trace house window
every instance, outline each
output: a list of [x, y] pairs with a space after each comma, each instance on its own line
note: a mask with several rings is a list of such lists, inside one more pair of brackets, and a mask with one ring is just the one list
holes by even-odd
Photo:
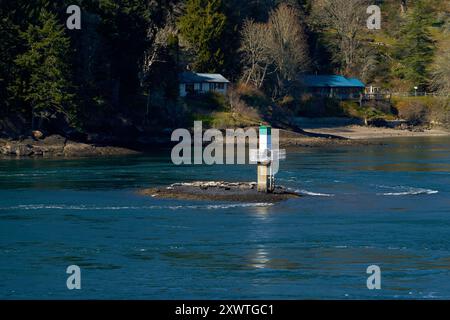
[[191, 94], [194, 93], [195, 89], [194, 84], [187, 84], [185, 85], [186, 89], [186, 92]]
[[225, 86], [224, 87], [224, 83], [211, 83], [211, 88], [214, 90], [224, 90]]

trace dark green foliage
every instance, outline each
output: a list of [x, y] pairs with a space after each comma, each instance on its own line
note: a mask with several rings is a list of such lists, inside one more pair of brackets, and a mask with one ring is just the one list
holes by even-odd
[[73, 120], [75, 112], [73, 108], [73, 89], [70, 80], [70, 70], [68, 61], [70, 46], [69, 38], [64, 33], [63, 27], [59, 25], [55, 15], [43, 9], [39, 17], [39, 23], [36, 25], [30, 25], [20, 36], [24, 43], [26, 48], [24, 52], [17, 57], [15, 61], [17, 68], [14, 81], [9, 88], [15, 98], [28, 104], [31, 109], [31, 113], [33, 120], [37, 114], [41, 117], [47, 117], [55, 113], [61, 113]]
[[[152, 44], [152, 33], [165, 24], [166, 13], [172, 10], [177, 0], [158, 1], [138, 0], [124, 0], [119, 2], [110, 0], [64, 0], [60, 1], [40, 0], [31, 2], [22, 0], [2, 2], [0, 8], [0, 21], [3, 25], [0, 29], [0, 115], [13, 111], [23, 113], [29, 118], [32, 109], [41, 114], [58, 111], [77, 119], [83, 124], [88, 124], [91, 119], [97, 118], [96, 123], [106, 114], [111, 117], [118, 112], [128, 114], [138, 109], [136, 104], [145, 89], [156, 84], [166, 83], [163, 89], [168, 91], [167, 95], [173, 98], [176, 84], [177, 63], [173, 45], [169, 45], [170, 53], [164, 53], [165, 57], [171, 55], [171, 61], [164, 66], [158, 65], [159, 79], [149, 79], [143, 84], [141, 77], [141, 66], [144, 53]], [[66, 30], [65, 25], [67, 17], [66, 8], [73, 3], [79, 5], [82, 10], [82, 30]], [[41, 12], [46, 12], [49, 22], [43, 20]], [[76, 87], [71, 86], [71, 81], [76, 83]]]
[[7, 92], [7, 87], [13, 80], [13, 74], [15, 66], [14, 62], [14, 58], [18, 50], [20, 43], [18, 39], [19, 35], [18, 27], [12, 23], [9, 17], [3, 17], [0, 21], [2, 25], [0, 29], [0, 103], [0, 114], [5, 113], [10, 109], [11, 99]]
[[424, 1], [418, 1], [408, 15], [399, 32], [400, 39], [396, 50], [395, 55], [399, 62], [394, 71], [396, 75], [410, 82], [412, 86], [417, 86], [422, 89], [427, 86], [429, 79], [429, 72], [428, 68], [433, 59], [433, 41], [430, 34], [429, 28], [432, 22], [429, 10]]
[[186, 9], [184, 14], [179, 20], [178, 26], [180, 33], [194, 51], [194, 60], [192, 64], [194, 70], [198, 72], [223, 72], [224, 56], [223, 48], [225, 47], [223, 41], [223, 36], [226, 24], [226, 17], [222, 10], [222, 4], [221, 0], [187, 0]]
[[[336, 73], [341, 67], [332, 57], [330, 46], [335, 40], [328, 32], [312, 19], [317, 1], [307, 0], [172, 0], [157, 1], [147, 0], [34, 0], [2, 0], [0, 6], [0, 117], [22, 114], [31, 124], [32, 114], [39, 119], [51, 117], [47, 122], [72, 121], [87, 131], [114, 127], [114, 119], [125, 118], [134, 125], [153, 130], [178, 125], [185, 115], [185, 107], [178, 99], [178, 74], [188, 64], [196, 71], [222, 73], [236, 85], [242, 75], [242, 54], [240, 50], [240, 32], [246, 18], [265, 23], [273, 9], [283, 2], [300, 9], [300, 23], [305, 30], [313, 73]], [[418, 85], [421, 89], [427, 89], [430, 65], [435, 55], [430, 30], [435, 30], [433, 37], [440, 42], [443, 35], [436, 30], [445, 26], [444, 2], [436, 0], [408, 1], [408, 12], [401, 14], [399, 0], [375, 1], [382, 6], [383, 19], [381, 32], [364, 33], [364, 40], [376, 62], [361, 61], [375, 68], [367, 68], [366, 77], [368, 83], [400, 91]], [[265, 110], [281, 101], [287, 102], [284, 108], [316, 108], [315, 104], [301, 101], [298, 88], [292, 85], [286, 93], [292, 100], [275, 97], [272, 86], [264, 86], [261, 98], [242, 97], [245, 103]], [[66, 30], [65, 25], [67, 17], [66, 8], [74, 3], [82, 8], [82, 30]], [[144, 68], [144, 57], [157, 51], [158, 56], [149, 68]], [[323, 114], [339, 114], [332, 103], [325, 100]], [[157, 43], [157, 34], [166, 27], [168, 31], [162, 43]], [[273, 79], [274, 70], [269, 70], [268, 80]]]

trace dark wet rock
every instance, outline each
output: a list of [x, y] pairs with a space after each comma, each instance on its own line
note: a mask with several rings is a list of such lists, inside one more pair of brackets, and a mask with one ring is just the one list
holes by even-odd
[[145, 189], [139, 192], [140, 194], [158, 198], [186, 200], [224, 201], [241, 202], [270, 202], [268, 203], [278, 202], [294, 198], [299, 198], [301, 195], [282, 186], [277, 186], [273, 193], [262, 193], [257, 191], [256, 182], [235, 182], [213, 181], [209, 182], [199, 181], [190, 183], [176, 183], [166, 187]]
[[123, 155], [136, 153], [135, 151], [125, 148], [106, 146], [100, 146], [73, 141], [59, 135], [52, 135], [40, 140], [29, 138], [18, 140], [12, 140], [0, 139], [0, 155], [7, 156], [23, 157], [36, 156], [56, 157], [60, 156], [75, 157], [110, 155]]
[[71, 141], [68, 141], [65, 145], [63, 151], [64, 155], [71, 156], [84, 156], [93, 154], [95, 150], [94, 151], [95, 147], [92, 145], [83, 143], [79, 143]]
[[33, 132], [32, 130], [32, 137], [37, 140], [43, 139], [44, 137], [44, 136], [43, 132], [38, 130], [34, 130]]
[[7, 155], [28, 156], [32, 154], [33, 154], [33, 147], [30, 145], [25, 143], [15, 142], [8, 142], [2, 146], [0, 146], [0, 153]]

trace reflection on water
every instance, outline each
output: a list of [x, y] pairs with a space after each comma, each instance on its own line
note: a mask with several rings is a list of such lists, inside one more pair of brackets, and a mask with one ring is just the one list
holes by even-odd
[[[383, 145], [372, 146], [301, 149], [288, 154], [277, 177], [278, 182], [294, 190], [302, 190], [304, 197], [276, 204], [224, 203], [165, 200], [140, 196], [135, 192], [141, 188], [183, 181], [212, 180], [252, 181], [256, 175], [254, 166], [198, 166], [175, 167], [170, 162], [168, 154], [92, 159], [0, 161], [0, 298], [14, 299], [29, 298], [74, 298], [65, 288], [66, 268], [71, 263], [82, 267], [83, 289], [76, 298], [214, 299], [421, 298], [450, 298], [450, 239], [447, 234], [450, 227], [450, 140], [446, 138], [421, 139], [395, 139]], [[366, 289], [366, 268], [374, 263], [382, 269], [382, 291], [373, 292]]]
[[256, 208], [255, 207], [254, 213], [253, 213], [256, 218], [264, 221], [270, 218], [270, 207], [272, 206], [260, 206]]
[[251, 264], [250, 265], [255, 268], [262, 269], [267, 267], [267, 263], [271, 260], [268, 257], [269, 253], [264, 247], [263, 245], [259, 245], [261, 246], [255, 249], [254, 255], [250, 257]]

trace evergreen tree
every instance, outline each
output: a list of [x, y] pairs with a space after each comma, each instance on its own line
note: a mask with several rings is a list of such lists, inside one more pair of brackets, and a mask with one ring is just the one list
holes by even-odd
[[25, 32], [21, 32], [21, 38], [24, 42], [26, 46], [26, 50], [16, 58], [15, 62], [18, 68], [15, 82], [10, 88], [13, 95], [23, 100], [29, 107], [32, 117], [32, 127], [36, 128], [35, 117], [44, 118], [56, 113], [61, 113], [68, 116], [69, 120], [73, 120], [75, 115], [74, 105], [73, 100], [74, 96], [71, 92], [72, 86], [70, 79], [71, 70], [68, 63], [70, 44], [68, 37], [64, 34], [64, 30], [63, 26], [59, 25], [55, 15], [42, 9], [37, 26], [30, 24]]
[[415, 5], [414, 9], [409, 12], [405, 22], [399, 31], [400, 35], [399, 44], [396, 50], [396, 57], [400, 63], [394, 71], [396, 75], [410, 82], [411, 85], [416, 86], [423, 87], [427, 85], [429, 80], [429, 72], [428, 68], [433, 60], [433, 41], [431, 37], [429, 29], [432, 20], [429, 12], [427, 6], [424, 1], [418, 1]]
[[222, 47], [224, 46], [223, 39], [226, 23], [226, 17], [222, 10], [222, 4], [221, 0], [188, 0], [186, 6], [185, 14], [179, 19], [179, 27], [182, 38], [187, 41], [194, 52], [195, 56], [192, 64], [195, 71], [202, 72], [221, 72], [224, 64], [224, 55]]
[[[79, 50], [83, 51], [85, 57], [91, 56], [90, 61], [86, 59], [82, 62], [85, 66], [91, 64], [96, 67], [91, 68], [91, 78], [95, 79], [92, 85], [86, 85], [91, 93], [107, 104], [111, 105], [125, 113], [132, 110], [133, 99], [142, 92], [139, 76], [145, 51], [152, 46], [155, 33], [164, 26], [167, 13], [171, 11], [178, 0], [155, 1], [141, 0], [124, 0], [120, 1], [110, 0], [84, 0], [83, 7], [87, 9], [83, 16], [84, 21], [86, 27], [78, 40]], [[89, 55], [85, 47], [79, 42], [96, 38], [95, 56]], [[90, 39], [87, 38], [86, 29], [90, 34]]]
[[12, 75], [15, 66], [14, 61], [14, 57], [20, 45], [18, 39], [18, 27], [12, 23], [8, 17], [1, 15], [0, 22], [3, 25], [0, 29], [0, 100], [0, 115], [10, 110], [10, 98], [7, 91], [7, 88], [11, 83], [13, 79]]

